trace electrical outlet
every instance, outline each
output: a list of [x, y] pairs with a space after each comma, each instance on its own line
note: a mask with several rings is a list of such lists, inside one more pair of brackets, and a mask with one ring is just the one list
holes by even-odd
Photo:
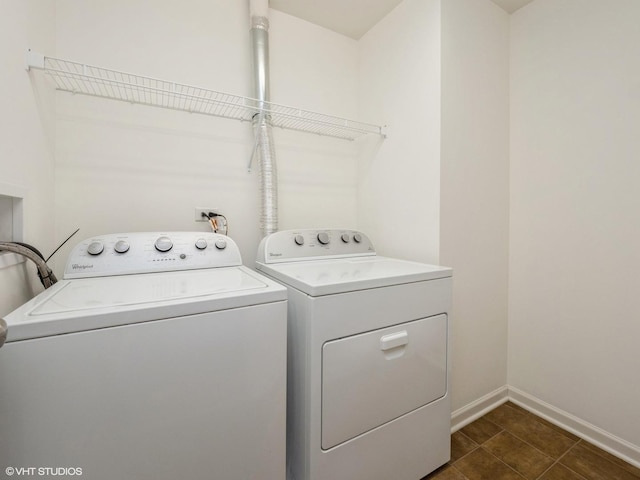
[[212, 207], [196, 207], [195, 209], [195, 213], [194, 220], [197, 222], [206, 222], [207, 220], [206, 218], [202, 216], [202, 213], [208, 214], [210, 212], [220, 213], [218, 208]]

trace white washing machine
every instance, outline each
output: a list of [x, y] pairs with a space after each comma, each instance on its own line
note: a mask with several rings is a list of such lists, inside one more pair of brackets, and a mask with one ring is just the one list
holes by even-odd
[[288, 286], [288, 322], [287, 477], [292, 480], [418, 480], [448, 461], [450, 457], [450, 410], [448, 354], [452, 269], [377, 256], [369, 239], [363, 233], [347, 230], [278, 231], [262, 240], [257, 257], [257, 270]]
[[82, 242], [71, 252], [63, 279], [6, 317], [8, 340], [0, 350], [0, 466], [17, 474], [75, 476], [96, 480], [131, 479], [140, 480], [209, 479], [232, 480], [276, 480], [285, 478], [286, 288], [241, 265], [239, 249], [231, 238], [210, 233], [173, 232], [106, 235]]

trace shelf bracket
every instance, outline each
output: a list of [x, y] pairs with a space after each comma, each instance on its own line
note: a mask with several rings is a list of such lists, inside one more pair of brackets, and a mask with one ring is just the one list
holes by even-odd
[[45, 57], [43, 54], [39, 54], [31, 51], [29, 48], [26, 53], [25, 63], [25, 67], [28, 72], [32, 68], [44, 70], [45, 66]]

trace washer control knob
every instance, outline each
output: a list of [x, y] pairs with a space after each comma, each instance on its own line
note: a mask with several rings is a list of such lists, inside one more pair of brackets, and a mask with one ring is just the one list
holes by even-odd
[[94, 241], [88, 246], [87, 251], [90, 255], [92, 255], [96, 256], [102, 253], [104, 249], [104, 244], [100, 241]]
[[341, 235], [341, 239], [344, 243], [348, 243], [350, 242], [350, 238], [349, 234], [345, 234], [347, 233]]
[[161, 252], [167, 252], [171, 250], [173, 246], [173, 244], [170, 238], [165, 236], [162, 236], [157, 239], [154, 246], [155, 246], [156, 250], [157, 250]]
[[362, 236], [360, 234], [356, 233], [355, 235], [354, 233], [353, 240], [357, 243], [361, 243], [362, 239]]
[[295, 235], [294, 240], [297, 245], [302, 246], [304, 243], [304, 239], [303, 235], [297, 234], [299, 235]]
[[195, 247], [199, 250], [203, 250], [207, 248], [207, 243], [206, 239], [202, 238], [198, 238], [195, 243]]
[[328, 244], [330, 240], [329, 236], [326, 232], [322, 232], [317, 235], [317, 239], [319, 243], [323, 245], [327, 245]]
[[227, 244], [226, 240], [222, 239], [218, 239], [215, 243], [216, 248], [220, 250], [224, 250], [227, 246]]
[[130, 246], [128, 242], [123, 240], [119, 240], [114, 246], [114, 250], [118, 253], [122, 254], [127, 252], [130, 248]]

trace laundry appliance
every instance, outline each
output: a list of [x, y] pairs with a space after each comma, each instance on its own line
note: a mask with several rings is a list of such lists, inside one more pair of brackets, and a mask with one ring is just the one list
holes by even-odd
[[7, 341], [0, 349], [0, 464], [4, 471], [80, 476], [94, 480], [132, 479], [143, 480], [205, 479], [244, 480], [285, 479], [286, 313], [286, 288], [241, 265], [240, 251], [233, 240], [220, 234], [193, 232], [104, 234], [82, 242], [73, 249], [65, 269], [65, 278], [4, 318], [8, 327]]
[[259, 247], [256, 266], [259, 271], [288, 287], [287, 475], [289, 480], [418, 480], [448, 461], [450, 457], [449, 340], [452, 269], [378, 256], [370, 239], [361, 232], [350, 230], [297, 230], [276, 232], [264, 238]]

